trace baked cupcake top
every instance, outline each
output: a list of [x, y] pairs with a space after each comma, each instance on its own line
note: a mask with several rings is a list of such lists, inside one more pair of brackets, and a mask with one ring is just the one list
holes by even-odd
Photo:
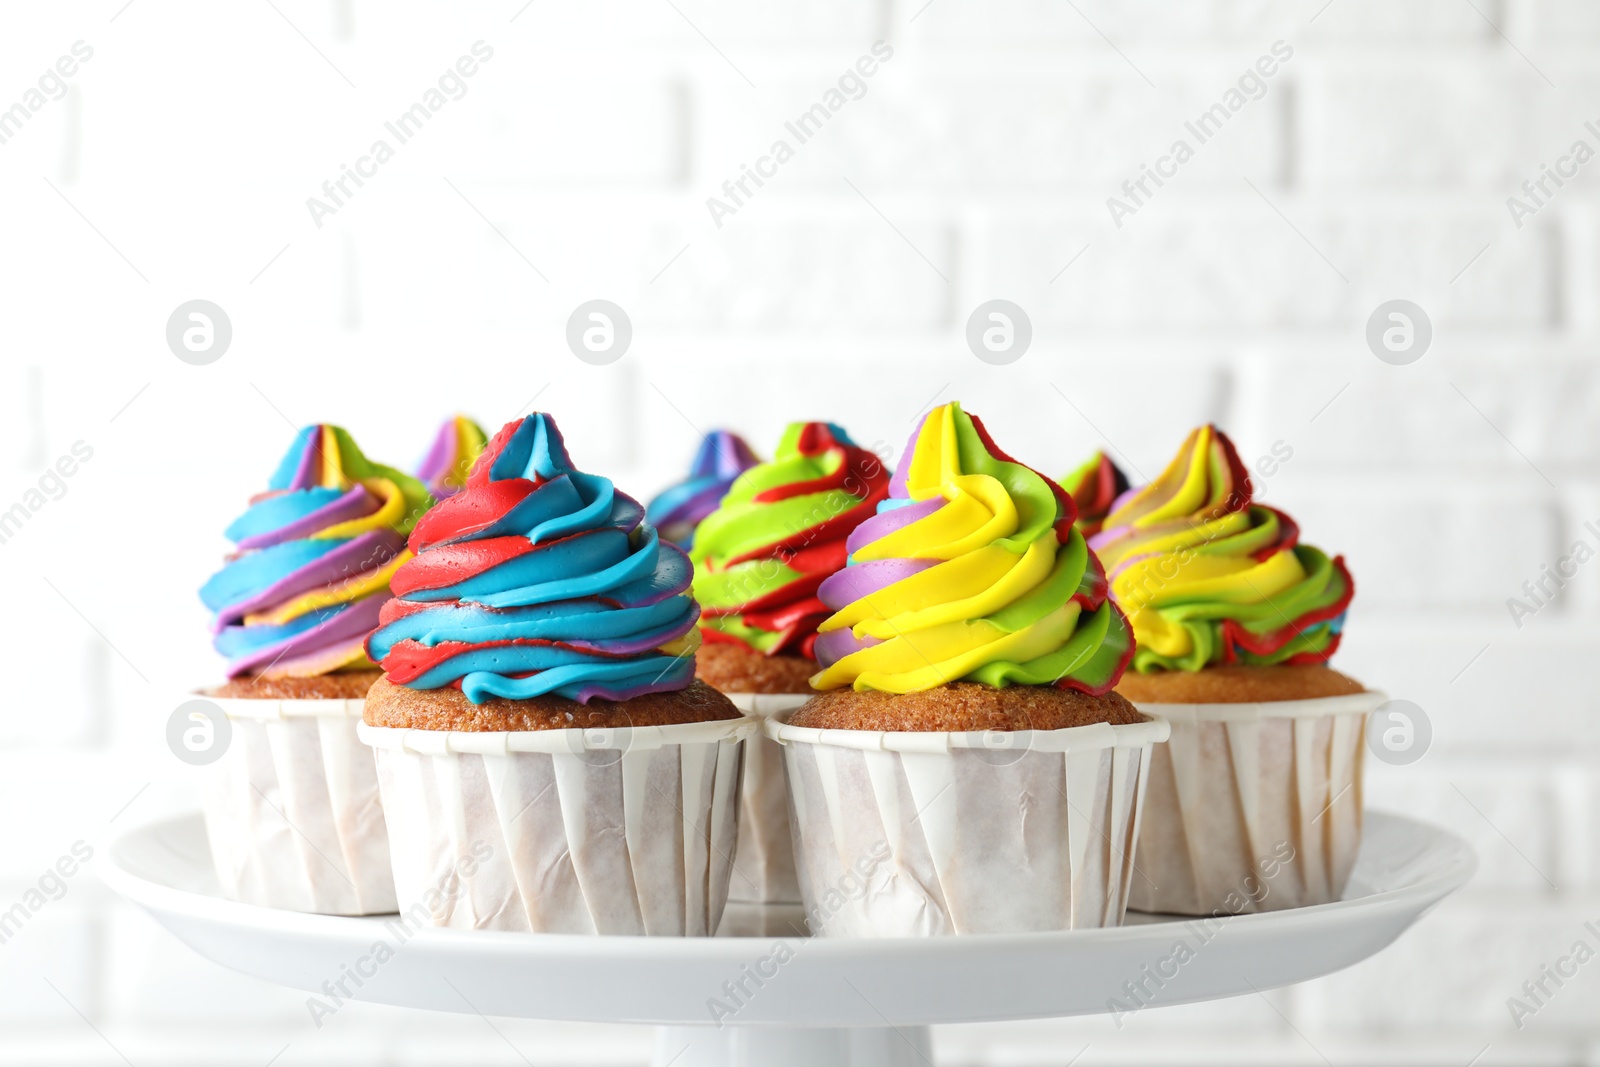
[[417, 477], [424, 482], [435, 499], [442, 500], [454, 495], [465, 485], [467, 476], [486, 443], [486, 434], [478, 424], [466, 416], [458, 414], [442, 424], [429, 451], [417, 470]]
[[1129, 489], [1129, 482], [1123, 471], [1104, 453], [1097, 451], [1089, 460], [1061, 479], [1061, 484], [1072, 497], [1078, 512], [1077, 526], [1087, 537], [1091, 537], [1101, 529], [1105, 517], [1113, 508], [1117, 499]]
[[409, 543], [416, 556], [397, 571], [391, 584], [396, 598], [385, 605], [367, 649], [393, 683], [415, 689], [458, 688], [475, 704], [497, 697], [519, 700], [553, 694], [586, 704], [595, 697], [612, 700], [686, 688], [693, 680], [698, 609], [688, 592], [692, 570], [682, 550], [661, 541], [638, 503], [615, 489], [611, 480], [575, 470], [553, 419], [539, 412], [507, 424], [491, 439], [460, 492], [437, 506], [417, 524]]
[[1134, 670], [1146, 672], [1164, 669], [1198, 670], [1211, 663], [1276, 664], [1324, 663], [1337, 647], [1354, 584], [1342, 560], [1299, 542], [1299, 526], [1285, 513], [1253, 502], [1251, 481], [1230, 438], [1209, 424], [1192, 431], [1169, 466], [1151, 483], [1121, 498], [1091, 542], [1108, 569], [1113, 596], [1128, 615], [1137, 638]]
[[328, 424], [301, 428], [271, 479], [267, 491], [251, 499], [250, 506], [225, 531], [238, 548], [200, 590], [201, 601], [214, 613], [215, 648], [228, 659], [228, 676], [307, 677], [348, 669], [372, 669], [362, 643], [378, 623], [381, 606], [390, 599], [390, 578], [409, 557], [404, 539], [432, 501], [421, 482], [397, 470], [368, 461], [345, 430]]
[[837, 612], [821, 624], [814, 651], [823, 668], [811, 681], [822, 691], [849, 686], [898, 693], [928, 690], [960, 680], [1002, 687], [1013, 684], [1054, 685], [1099, 696], [1113, 688], [1132, 652], [1132, 637], [1123, 615], [1108, 598], [1104, 571], [1073, 524], [1077, 512], [1064, 488], [1000, 451], [978, 420], [952, 402], [930, 411], [911, 437], [885, 502], [849, 536], [850, 565], [823, 583], [819, 597]]
[[787, 427], [772, 460], [740, 474], [716, 509], [698, 526], [690, 557], [695, 566], [694, 595], [703, 608], [700, 626], [705, 641], [735, 644], [766, 655], [785, 654], [813, 659], [817, 627], [832, 612], [816, 595], [820, 584], [847, 564], [846, 535], [869, 516], [888, 491], [889, 473], [875, 454], [856, 445], [842, 428], [826, 422], [795, 422]]
[[647, 506], [647, 520], [659, 530], [662, 538], [689, 550], [692, 546], [697, 525], [714, 511], [737, 477], [760, 462], [741, 436], [721, 429], [708, 432], [700, 443], [686, 478], [658, 494]]

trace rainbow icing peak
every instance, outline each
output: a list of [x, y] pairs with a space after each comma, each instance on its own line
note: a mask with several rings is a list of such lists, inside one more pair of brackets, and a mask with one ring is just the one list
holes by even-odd
[[409, 543], [416, 556], [395, 574], [392, 585], [396, 598], [385, 606], [367, 649], [392, 682], [423, 690], [455, 685], [476, 704], [495, 696], [519, 700], [552, 693], [583, 703], [595, 698], [620, 700], [646, 693], [681, 689], [693, 682], [698, 608], [688, 593], [692, 570], [684, 552], [660, 539], [637, 502], [616, 490], [609, 479], [576, 471], [553, 419], [537, 413], [505, 425], [488, 444], [460, 493], [436, 506], [417, 524]]
[[657, 527], [663, 539], [679, 545], [687, 551], [692, 547], [697, 525], [708, 515], [712, 513], [739, 475], [760, 462], [743, 438], [729, 431], [719, 429], [707, 433], [700, 443], [686, 479], [658, 494], [647, 506], [647, 520]]
[[1105, 517], [1113, 508], [1117, 500], [1129, 487], [1128, 479], [1122, 470], [1102, 452], [1097, 451], [1088, 461], [1061, 479], [1061, 484], [1072, 497], [1078, 513], [1077, 525], [1086, 537], [1091, 537], [1101, 529]]
[[695, 566], [694, 593], [703, 610], [700, 624], [704, 640], [738, 644], [766, 655], [787, 654], [812, 658], [817, 627], [831, 612], [816, 595], [821, 583], [847, 564], [846, 536], [886, 497], [889, 474], [875, 454], [856, 445], [840, 426], [823, 422], [799, 422], [788, 425], [772, 461], [752, 468], [737, 478], [716, 510], [700, 523], [690, 555]]
[[1285, 513], [1255, 503], [1248, 474], [1231, 440], [1213, 425], [1191, 431], [1173, 461], [1153, 482], [1121, 498], [1091, 542], [1108, 567], [1113, 596], [1129, 616], [1138, 642], [1133, 668], [1142, 672], [1164, 669], [1198, 670], [1215, 661], [1260, 664], [1325, 662], [1337, 648], [1354, 584], [1342, 560], [1299, 542], [1299, 527]]
[[442, 424], [429, 451], [418, 468], [417, 475], [428, 487], [435, 499], [442, 500], [455, 495], [466, 483], [468, 474], [486, 445], [486, 434], [480, 426], [468, 417], [458, 414]]
[[837, 612], [821, 624], [814, 651], [823, 668], [811, 681], [819, 690], [851, 686], [906, 694], [965, 679], [999, 687], [1012, 684], [1055, 685], [1098, 695], [1110, 690], [1120, 677], [1134, 646], [1125, 618], [1108, 597], [1104, 571], [1073, 523], [1077, 515], [1071, 497], [1058, 485], [998, 450], [979, 420], [952, 402], [932, 410], [912, 435], [885, 502], [849, 536], [850, 565], [823, 583], [819, 597]]
[[368, 461], [345, 430], [327, 424], [300, 429], [265, 491], [229, 527], [225, 534], [239, 549], [201, 589], [201, 601], [215, 613], [215, 648], [227, 658], [229, 677], [252, 673], [267, 677], [312, 676], [343, 669], [372, 667], [362, 647], [390, 596], [390, 578], [409, 557], [404, 539], [432, 501], [421, 483], [400, 471]]

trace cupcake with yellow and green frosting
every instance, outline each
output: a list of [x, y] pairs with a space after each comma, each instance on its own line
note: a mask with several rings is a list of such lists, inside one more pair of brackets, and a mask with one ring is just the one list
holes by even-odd
[[[1165, 723], [1141, 713], [1113, 690], [1133, 652], [1133, 632], [1108, 593], [1104, 571], [1078, 529], [1073, 499], [1061, 486], [1002, 452], [978, 419], [951, 402], [928, 413], [911, 437], [885, 501], [848, 537], [849, 564], [820, 585], [818, 598], [834, 612], [817, 627], [815, 696], [796, 712], [767, 720], [767, 734], [783, 745], [801, 886], [814, 935], [866, 937], [1045, 931], [1118, 924], [1127, 901], [1132, 854], [1104, 843], [1132, 840], [1152, 746], [1166, 737]], [[842, 900], [832, 888], [850, 877], [867, 883], [864, 896]]]
[[1083, 464], [1061, 479], [1061, 484], [1072, 497], [1078, 513], [1077, 525], [1086, 537], [1092, 538], [1102, 527], [1106, 517], [1116, 505], [1117, 500], [1129, 489], [1129, 482], [1122, 469], [1104, 453], [1098, 451]]
[[[1038, 697], [1030, 688], [1107, 698], [1134, 651], [1128, 622], [1108, 596], [1105, 572], [1075, 524], [1076, 505], [1061, 486], [1005, 454], [992, 442], [981, 423], [953, 403], [935, 409], [913, 434], [884, 504], [849, 537], [850, 565], [820, 586], [820, 599], [836, 612], [820, 625], [815, 649], [822, 668], [811, 681], [819, 691], [853, 691], [814, 703], [806, 719], [849, 706], [883, 708], [896, 705], [869, 694], [911, 695], [953, 691], [998, 711]], [[946, 705], [953, 698], [921, 695], [900, 707]], [[1113, 719], [1128, 712], [1112, 696], [1097, 706]], [[1055, 702], [1087, 714], [1093, 701]], [[970, 729], [999, 725], [985, 716]], [[943, 717], [924, 728], [948, 729]], [[997, 695], [1010, 687], [1023, 687], [1009, 698]]]
[[695, 568], [693, 592], [702, 609], [700, 624], [703, 643], [697, 667], [700, 677], [725, 692], [809, 693], [808, 678], [816, 669], [815, 644], [818, 626], [831, 612], [818, 596], [818, 588], [847, 563], [846, 536], [868, 517], [886, 494], [890, 475], [877, 455], [855, 444], [841, 427], [827, 422], [798, 422], [788, 425], [771, 461], [754, 466], [735, 479], [720, 503], [696, 528], [690, 556]]
[[[876, 454], [855, 444], [841, 427], [828, 422], [796, 422], [787, 427], [771, 461], [748, 468], [731, 483], [717, 508], [701, 520], [686, 548], [695, 567], [693, 594], [701, 606], [696, 676], [728, 696], [746, 715], [765, 716], [795, 710], [812, 694], [808, 678], [818, 670], [815, 653], [818, 627], [832, 611], [818, 596], [819, 587], [847, 564], [846, 536], [871, 515], [888, 492], [889, 472]], [[741, 794], [741, 811], [730, 896], [741, 901], [796, 903], [800, 900], [791, 841], [781, 750], [768, 739], [747, 747]]]
[[1343, 559], [1301, 541], [1299, 526], [1284, 512], [1255, 502], [1246, 468], [1228, 436], [1209, 424], [1192, 430], [1167, 468], [1148, 485], [1121, 495], [1090, 542], [1107, 566], [1112, 596], [1129, 616], [1138, 647], [1117, 691], [1171, 724], [1171, 737], [1153, 760], [1135, 864], [1146, 876], [1132, 885], [1130, 907], [1143, 911], [1201, 915], [1264, 911], [1339, 900], [1357, 855], [1362, 825], [1362, 772], [1366, 718], [1385, 698], [1326, 665], [1339, 644], [1354, 585]]
[[1194, 703], [1309, 698], [1361, 691], [1362, 686], [1325, 667], [1339, 643], [1354, 584], [1343, 560], [1301, 541], [1298, 525], [1285, 513], [1255, 502], [1248, 473], [1231, 440], [1213, 425], [1192, 430], [1168, 467], [1151, 483], [1121, 497], [1090, 541], [1108, 569], [1112, 596], [1129, 617], [1137, 642], [1131, 670], [1118, 689], [1132, 699]]

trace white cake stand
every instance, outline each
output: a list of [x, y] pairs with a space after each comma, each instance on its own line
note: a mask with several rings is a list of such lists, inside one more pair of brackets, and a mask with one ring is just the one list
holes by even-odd
[[98, 870], [110, 888], [141, 905], [201, 955], [237, 970], [319, 995], [332, 1007], [336, 997], [443, 1011], [560, 1020], [658, 1025], [656, 1067], [816, 1067], [917, 1067], [931, 1062], [928, 1024], [1067, 1016], [1223, 998], [1307, 980], [1350, 966], [1385, 947], [1424, 913], [1470, 878], [1477, 864], [1470, 845], [1443, 831], [1401, 816], [1370, 813], [1358, 864], [1344, 900], [1322, 906], [1202, 921], [1133, 914], [1122, 928], [1044, 934], [857, 941], [794, 937], [799, 910], [732, 908], [719, 937], [706, 939], [537, 935], [404, 928], [391, 917], [347, 918], [273, 910], [226, 901], [218, 891], [198, 813], [129, 831], [110, 846]]

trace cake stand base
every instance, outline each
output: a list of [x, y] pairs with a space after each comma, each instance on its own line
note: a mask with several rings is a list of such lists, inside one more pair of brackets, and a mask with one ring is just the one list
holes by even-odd
[[653, 1067], [864, 1067], [923, 1067], [932, 1062], [931, 1036], [927, 1027], [873, 1028], [711, 1027], [663, 1027], [658, 1029]]
[[1469, 878], [1476, 864], [1470, 846], [1446, 832], [1404, 817], [1368, 812], [1359, 859], [1342, 901], [1296, 909], [1196, 919], [1132, 913], [1121, 927], [1026, 934], [877, 939], [803, 938], [798, 908], [731, 906], [720, 937], [692, 938], [540, 934], [405, 927], [395, 916], [342, 917], [275, 910], [228, 901], [221, 894], [198, 813], [126, 830], [95, 859], [99, 874], [113, 890], [138, 903], [200, 954], [234, 969], [319, 996], [332, 979], [355, 978], [354, 999], [409, 1008], [506, 1017], [658, 1026], [655, 1067], [924, 1067], [933, 1061], [928, 1025], [1064, 1017], [1187, 1003], [1257, 992], [1329, 974], [1373, 955]]

